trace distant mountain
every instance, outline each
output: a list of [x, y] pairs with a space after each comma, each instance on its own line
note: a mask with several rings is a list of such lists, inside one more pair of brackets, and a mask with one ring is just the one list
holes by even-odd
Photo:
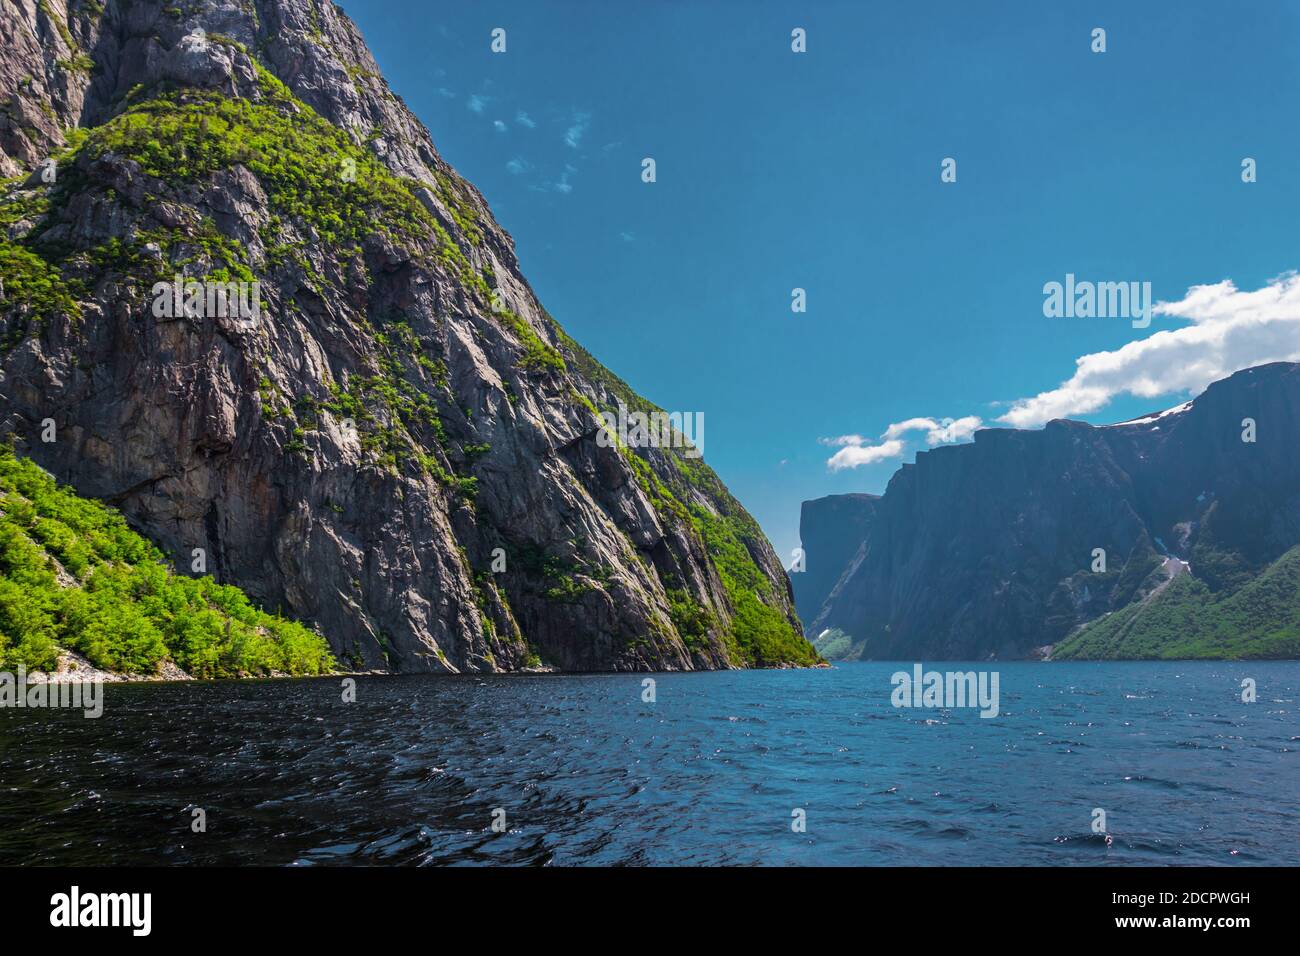
[[[921, 452], [893, 476], [850, 560], [842, 540], [825, 550], [841, 565], [837, 580], [814, 613], [799, 603], [809, 633], [828, 656], [882, 659], [969, 659], [1038, 657], [1300, 657], [1300, 364], [1276, 363], [1238, 372], [1184, 405], [1108, 427], [1057, 419], [1041, 430], [988, 429], [978, 432], [973, 443]], [[823, 589], [825, 568], [817, 564], [821, 527], [804, 543], [809, 568], [822, 568], [806, 588], [811, 601]], [[832, 507], [823, 500], [804, 503], [804, 517]], [[797, 595], [806, 587], [795, 574]]]
[[812, 620], [849, 564], [862, 547], [871, 526], [879, 496], [867, 494], [843, 494], [803, 502], [800, 519], [800, 537], [805, 556], [805, 568], [790, 574], [797, 611], [803, 621]]

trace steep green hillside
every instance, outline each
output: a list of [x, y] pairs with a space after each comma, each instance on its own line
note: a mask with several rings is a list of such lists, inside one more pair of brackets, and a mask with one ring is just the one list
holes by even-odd
[[[753, 519], [703, 461], [653, 441], [629, 448], [598, 441], [600, 414], [618, 407], [652, 408], [554, 325], [520, 270], [513, 243], [476, 189], [440, 157], [427, 131], [386, 84], [354, 26], [333, 5], [271, 0], [257, 5], [195, 5], [173, 20], [126, 3], [77, 41], [94, 55], [96, 79], [74, 110], [50, 94], [48, 149], [26, 150], [0, 185], [0, 402], [8, 403], [6, 424], [34, 461], [80, 491], [121, 490], [113, 503], [168, 556], [203, 546], [227, 580], [327, 634], [335, 654], [367, 669], [446, 673], [513, 671], [540, 664], [571, 671], [677, 670], [818, 663], [803, 637], [780, 560]], [[255, 284], [260, 307], [238, 322], [198, 294], [232, 282]], [[52, 51], [32, 46], [0, 78], [43, 74]], [[186, 308], [154, 290], [158, 282], [185, 286]], [[38, 441], [38, 424], [58, 420], [60, 441]]]
[[35, 464], [0, 451], [0, 668], [49, 669], [55, 664], [60, 648], [74, 648], [103, 670], [154, 675], [167, 659], [196, 677], [226, 677], [280, 673], [305, 675], [325, 673], [335, 666], [324, 639], [299, 625], [254, 608], [240, 589], [217, 584], [211, 577], [189, 578], [171, 572], [158, 549], [130, 530], [117, 512], [62, 488]]
[[[664, 521], [685, 523], [702, 540], [720, 578], [734, 616], [723, 637], [733, 662], [744, 666], [817, 665], [823, 657], [771, 603], [775, 597], [772, 583], [754, 558], [767, 542], [760, 527], [726, 488], [715, 472], [699, 457], [688, 457], [684, 448], [657, 449], [664, 480], [635, 452], [625, 448], [624, 452], [642, 488]], [[607, 399], [602, 409], [589, 402], [587, 408], [599, 418], [601, 411], [617, 411], [615, 402], [648, 415], [664, 411], [635, 392], [627, 383], [604, 367], [548, 316], [567, 361], [601, 388]], [[709, 614], [683, 591], [669, 592], [673, 623], [688, 645], [716, 625]]]
[[1258, 576], [1236, 590], [1214, 594], [1206, 584], [1190, 575], [1182, 575], [1148, 603], [1137, 602], [1087, 625], [1053, 649], [1054, 659], [1077, 659], [1300, 658], [1300, 545], [1283, 555]]

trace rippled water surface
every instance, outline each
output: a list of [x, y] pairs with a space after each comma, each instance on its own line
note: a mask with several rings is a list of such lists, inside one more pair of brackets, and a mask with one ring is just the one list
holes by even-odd
[[[890, 703], [892, 664], [845, 664], [826, 670], [655, 675], [657, 703], [642, 703], [642, 675], [362, 678], [355, 703], [342, 703], [339, 679], [107, 686], [104, 716], [94, 721], [68, 711], [0, 710], [0, 863], [403, 864], [441, 863], [664, 864], [1295, 864], [1300, 861], [1300, 663], [1000, 663], [1001, 716], [985, 720], [973, 710], [895, 710]], [[1090, 833], [1094, 807], [1105, 809], [1111, 840]], [[1258, 702], [1241, 703], [1242, 678], [1257, 680]], [[207, 813], [207, 833], [190, 832], [194, 807]], [[807, 833], [791, 832], [793, 809], [806, 810]], [[492, 832], [493, 809], [505, 809], [508, 832]]]

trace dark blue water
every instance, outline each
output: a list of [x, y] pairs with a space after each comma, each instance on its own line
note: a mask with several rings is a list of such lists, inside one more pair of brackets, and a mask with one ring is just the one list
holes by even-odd
[[[642, 675], [360, 679], [357, 703], [342, 703], [339, 679], [107, 687], [105, 713], [98, 721], [60, 711], [0, 710], [0, 863], [81, 864], [138, 863], [369, 864], [488, 863], [613, 864], [1225, 864], [1300, 863], [1300, 663], [984, 663], [999, 670], [1002, 714], [987, 720], [970, 710], [899, 710], [890, 705], [892, 664], [848, 664], [825, 670], [656, 675], [657, 703], [642, 703]], [[1093, 808], [1105, 809], [1110, 840], [1091, 832]], [[1242, 677], [1258, 681], [1258, 703], [1240, 702]], [[193, 807], [207, 811], [207, 833], [191, 833]], [[505, 809], [507, 833], [492, 832], [493, 809]], [[790, 829], [795, 808], [806, 810], [807, 833]]]

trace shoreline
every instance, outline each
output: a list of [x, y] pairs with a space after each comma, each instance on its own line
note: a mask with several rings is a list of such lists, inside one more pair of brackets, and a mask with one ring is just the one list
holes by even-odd
[[[117, 684], [195, 684], [208, 685], [221, 683], [267, 681], [298, 681], [363, 677], [432, 677], [455, 678], [575, 676], [636, 676], [681, 675], [735, 672], [809, 671], [835, 669], [838, 665], [865, 664], [915, 665], [915, 660], [831, 661], [815, 665], [685, 670], [614, 671], [610, 670], [564, 671], [553, 668], [529, 668], [513, 671], [475, 672], [441, 672], [341, 671], [309, 675], [274, 674], [213, 678], [195, 678], [169, 662], [164, 667], [164, 673], [155, 675], [130, 674], [100, 670], [70, 651], [59, 657], [62, 666], [65, 656], [79, 658], [68, 667], [52, 672], [32, 671], [25, 674], [26, 685], [49, 685], [86, 683], [96, 681]], [[1049, 660], [1020, 659], [1008, 661], [983, 661], [937, 660], [926, 662], [936, 666], [947, 664], [987, 665], [992, 664], [1107, 664], [1130, 663], [1208, 664], [1299, 663], [1300, 658], [1117, 658], [1111, 659]]]
[[361, 671], [342, 670], [319, 674], [297, 675], [278, 673], [216, 678], [195, 678], [170, 661], [165, 662], [161, 673], [154, 675], [106, 671], [96, 667], [86, 658], [75, 651], [63, 650], [59, 656], [56, 671], [30, 671], [25, 674], [26, 684], [75, 684], [99, 680], [105, 683], [188, 683], [207, 684], [269, 680], [308, 680], [328, 678], [365, 677], [409, 677], [413, 676], [482, 678], [487, 677], [520, 676], [531, 677], [552, 675], [565, 676], [606, 674], [643, 675], [709, 673], [733, 671], [823, 670], [832, 668], [835, 662], [824, 661], [811, 665], [777, 665], [769, 667], [678, 670], [617, 671], [613, 670], [565, 671], [550, 666], [528, 667], [510, 671], [486, 671], [446, 672], [422, 671], [399, 672], [375, 670]]

